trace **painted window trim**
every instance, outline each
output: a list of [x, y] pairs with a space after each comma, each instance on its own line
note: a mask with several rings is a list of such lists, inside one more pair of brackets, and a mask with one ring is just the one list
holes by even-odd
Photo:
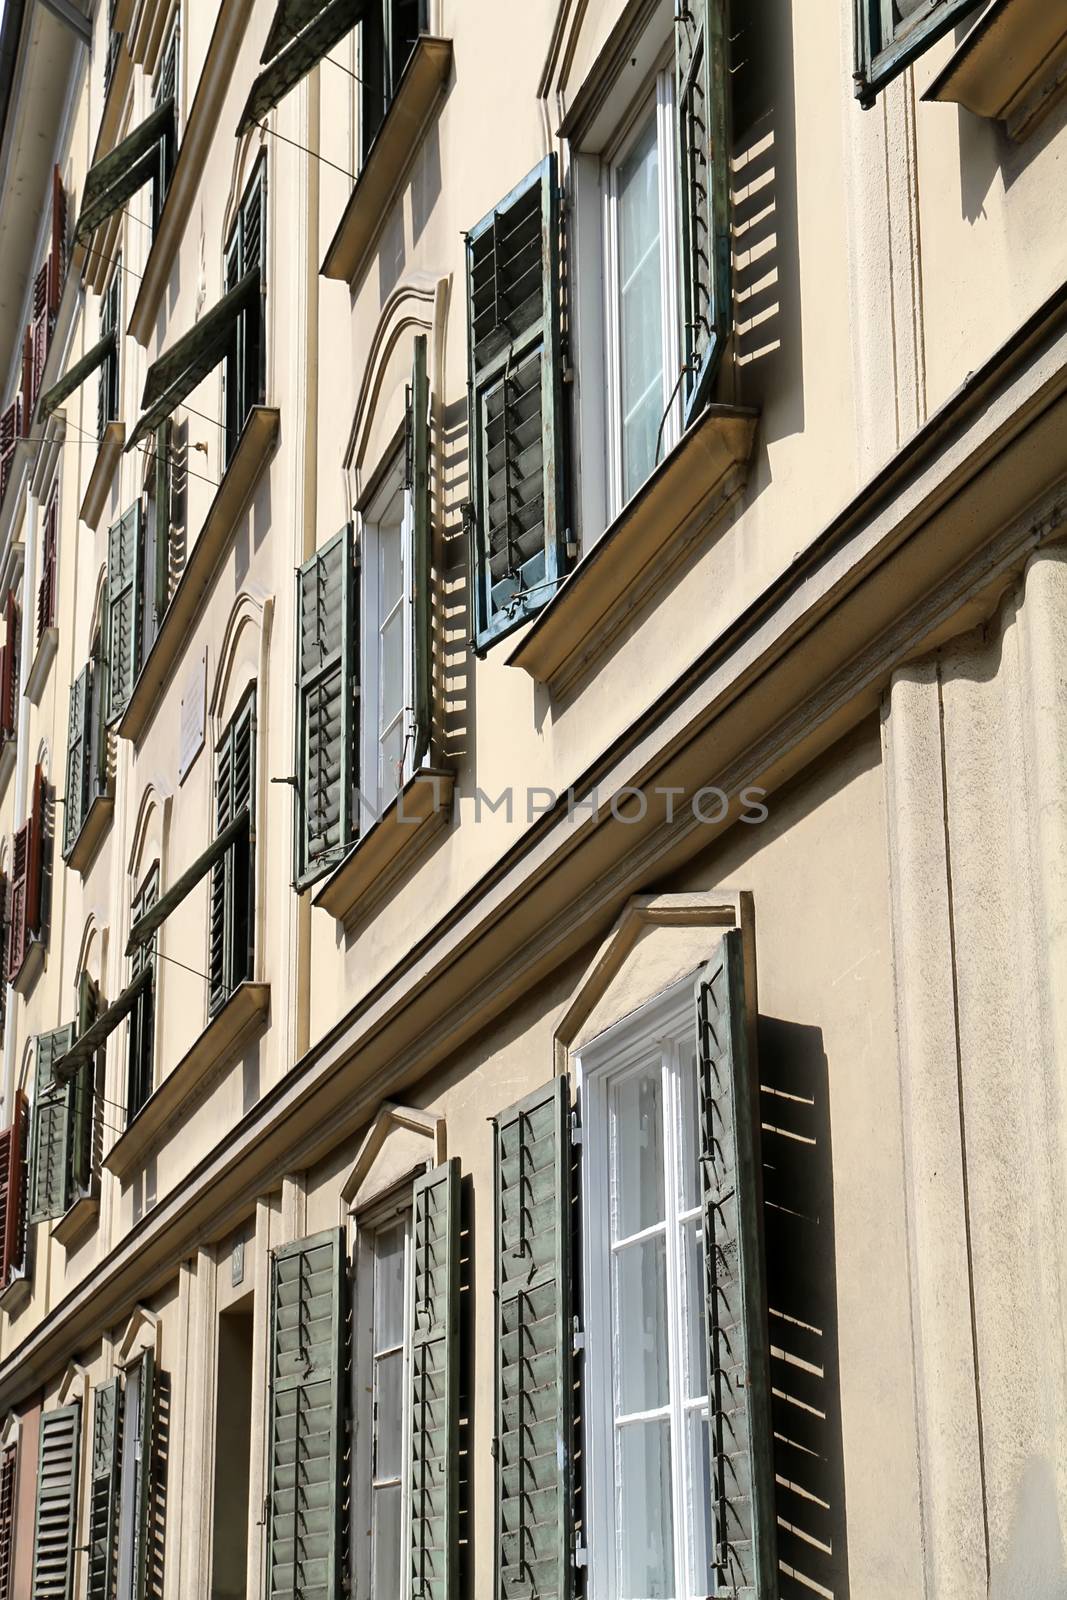
[[403, 578], [401, 626], [403, 641], [403, 767], [397, 785], [398, 794], [414, 774], [414, 671], [412, 581], [414, 541], [412, 489], [404, 482], [404, 461], [402, 451], [391, 460], [383, 479], [362, 517], [360, 526], [359, 667], [359, 792], [355, 800], [358, 815], [355, 839], [362, 838], [396, 799], [395, 795], [383, 806], [379, 770], [380, 736], [380, 679], [377, 644], [381, 624], [378, 559], [381, 522], [397, 496], [402, 497], [400, 532]]
[[977, 9], [983, 0], [930, 0], [929, 9], [925, 16], [913, 20], [902, 28], [893, 30], [894, 37], [887, 37], [882, 12], [883, 0], [855, 0], [855, 61], [854, 84], [856, 97], [863, 109], [872, 109], [883, 89], [969, 13]]

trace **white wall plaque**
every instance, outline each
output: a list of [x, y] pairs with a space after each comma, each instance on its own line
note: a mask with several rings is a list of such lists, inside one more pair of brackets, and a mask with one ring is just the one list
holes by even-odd
[[181, 700], [179, 738], [178, 782], [183, 782], [204, 745], [205, 735], [206, 707], [207, 655], [206, 648], [193, 668]]

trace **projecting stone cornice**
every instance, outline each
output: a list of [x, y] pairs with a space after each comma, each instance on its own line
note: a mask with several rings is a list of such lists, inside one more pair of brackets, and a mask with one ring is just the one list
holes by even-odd
[[[737, 817], [736, 803], [718, 827], [701, 822], [689, 805], [675, 804], [672, 820], [650, 791], [655, 784], [687, 795], [716, 784], [732, 795], [751, 783], [773, 791], [877, 709], [893, 669], [988, 615], [1035, 551], [1067, 534], [1067, 293], [1065, 285], [959, 391], [663, 696], [572, 785], [576, 800], [598, 791], [600, 812], [561, 801], [413, 944], [400, 963], [316, 1044], [8, 1355], [0, 1368], [0, 1413], [51, 1378], [66, 1360], [175, 1275], [180, 1259], [230, 1232], [281, 1173], [301, 1171], [367, 1125], [379, 1107], [452, 1055], [570, 957], [605, 935], [630, 895], [648, 891], [713, 842]], [[625, 823], [607, 805], [609, 798], [637, 785], [649, 796], [646, 816]]]

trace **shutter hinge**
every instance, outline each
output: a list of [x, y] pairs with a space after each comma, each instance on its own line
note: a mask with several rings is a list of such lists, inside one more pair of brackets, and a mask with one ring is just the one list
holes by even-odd
[[575, 376], [575, 371], [574, 367], [568, 360], [563, 363], [561, 374], [561, 381], [565, 384], [573, 384]]
[[467, 499], [462, 504], [460, 508], [460, 513], [463, 527], [466, 532], [470, 531], [474, 524], [474, 505], [472, 499]]
[[583, 1143], [583, 1132], [577, 1109], [572, 1109], [570, 1113], [570, 1136], [572, 1145], [581, 1147]]
[[579, 1318], [576, 1316], [572, 1319], [573, 1323], [573, 1342], [572, 1349], [575, 1354], [583, 1352], [586, 1346], [586, 1337], [580, 1325]]
[[581, 1541], [580, 1537], [576, 1534], [575, 1538], [574, 1555], [574, 1564], [576, 1569], [580, 1570], [588, 1567], [588, 1552], [586, 1547]]

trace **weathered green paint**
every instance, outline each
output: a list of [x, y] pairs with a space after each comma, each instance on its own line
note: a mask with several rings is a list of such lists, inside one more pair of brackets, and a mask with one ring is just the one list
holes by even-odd
[[412, 1600], [458, 1600], [459, 1313], [460, 1169], [457, 1157], [417, 1179], [413, 1193], [413, 1256], [410, 1429], [410, 1532], [409, 1567]]

